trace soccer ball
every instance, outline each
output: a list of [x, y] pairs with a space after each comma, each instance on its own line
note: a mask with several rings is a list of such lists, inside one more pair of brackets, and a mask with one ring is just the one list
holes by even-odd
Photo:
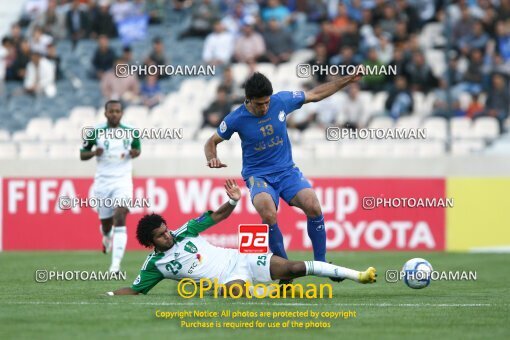
[[430, 284], [431, 274], [433, 270], [432, 266], [427, 260], [420, 258], [413, 258], [406, 262], [403, 267], [402, 270], [404, 281], [407, 286], [414, 289], [421, 289], [426, 287]]

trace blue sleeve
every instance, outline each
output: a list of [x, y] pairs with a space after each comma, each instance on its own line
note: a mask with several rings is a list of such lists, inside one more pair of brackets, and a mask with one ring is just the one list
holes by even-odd
[[231, 113], [226, 116], [217, 129], [217, 132], [220, 137], [225, 140], [229, 140], [234, 132], [236, 132], [235, 125], [235, 120], [233, 114]]
[[286, 114], [288, 114], [300, 108], [304, 103], [305, 99], [305, 95], [303, 91], [282, 91], [277, 94], [278, 97], [283, 101], [284, 105], [286, 108]]

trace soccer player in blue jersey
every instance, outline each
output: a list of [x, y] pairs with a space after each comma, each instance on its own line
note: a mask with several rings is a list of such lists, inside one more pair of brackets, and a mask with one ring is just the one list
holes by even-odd
[[263, 222], [269, 225], [269, 245], [272, 252], [281, 257], [288, 259], [284, 246], [283, 237], [277, 223], [277, 211], [280, 197], [290, 205], [298, 207], [307, 215], [307, 231], [313, 245], [314, 260], [326, 262], [326, 235], [324, 221], [319, 201], [309, 182], [295, 165], [292, 157], [291, 146], [287, 131], [286, 121], [287, 115], [309, 102], [317, 102], [334, 94], [352, 82], [359, 80], [363, 71], [359, 67], [355, 75], [345, 76], [320, 85], [308, 91], [284, 91], [273, 94], [272, 84], [262, 73], [254, 73], [245, 83], [245, 103], [225, 117], [214, 135], [209, 138], [204, 149], [207, 160], [207, 165], [211, 168], [220, 168], [228, 166], [221, 162], [217, 155], [217, 144], [229, 139], [235, 131], [240, 135], [243, 159], [242, 176], [250, 191], [252, 203], [261, 217]]

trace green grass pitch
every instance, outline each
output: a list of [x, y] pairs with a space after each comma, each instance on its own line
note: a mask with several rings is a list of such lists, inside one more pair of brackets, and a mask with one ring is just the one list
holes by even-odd
[[[104, 292], [131, 284], [146, 256], [146, 252], [128, 252], [123, 262], [128, 278], [125, 282], [55, 281], [36, 283], [33, 275], [37, 269], [58, 270], [106, 270], [110, 257], [97, 252], [0, 252], [1, 273], [0, 278], [0, 339], [21, 338], [53, 339], [68, 338], [122, 338], [229, 339], [345, 339], [355, 337], [369, 339], [411, 338], [416, 339], [464, 339], [468, 338], [493, 339], [507, 339], [510, 331], [510, 286], [508, 282], [509, 254], [408, 253], [398, 252], [329, 253], [327, 258], [337, 264], [357, 269], [364, 269], [370, 265], [376, 266], [379, 276], [375, 285], [362, 285], [351, 282], [335, 283], [323, 278], [309, 277], [297, 280], [296, 283], [333, 283], [333, 299], [275, 299], [215, 299], [209, 295], [203, 299], [183, 299], [177, 295], [175, 282], [164, 280], [146, 296], [106, 297]], [[210, 311], [304, 311], [308, 309], [318, 311], [356, 311], [356, 318], [330, 320], [320, 319], [331, 323], [331, 328], [302, 329], [298, 328], [276, 329], [182, 329], [179, 320], [155, 318], [156, 310], [165, 311], [205, 310]], [[423, 290], [412, 290], [401, 283], [386, 283], [383, 275], [387, 269], [399, 269], [405, 261], [413, 257], [422, 257], [430, 261], [435, 270], [464, 270], [477, 272], [477, 281], [435, 282]], [[294, 259], [308, 259], [310, 253], [292, 252], [289, 256]], [[253, 321], [249, 318], [233, 321]], [[289, 318], [270, 320], [283, 321]], [[211, 319], [193, 319], [204, 321]]]

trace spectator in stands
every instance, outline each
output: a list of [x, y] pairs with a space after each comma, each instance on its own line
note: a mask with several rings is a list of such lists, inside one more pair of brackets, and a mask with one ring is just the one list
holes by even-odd
[[425, 61], [424, 56], [422, 52], [414, 52], [411, 62], [407, 66], [406, 72], [409, 78], [409, 84], [413, 91], [419, 91], [423, 92], [428, 93], [432, 88], [437, 87], [438, 83], [429, 65]]
[[204, 0], [200, 2], [195, 2], [192, 7], [192, 10], [190, 26], [178, 37], [181, 39], [187, 37], [204, 37], [212, 32], [214, 23], [220, 18], [220, 14], [219, 10], [215, 4], [210, 0]]
[[498, 52], [504, 60], [506, 62], [510, 61], [510, 26], [508, 22], [499, 21], [496, 25], [496, 43]]
[[275, 19], [270, 19], [265, 30], [263, 35], [264, 39], [267, 49], [266, 55], [270, 62], [276, 65], [282, 63], [289, 61], [290, 58], [294, 49], [293, 39], [290, 32], [283, 30], [280, 23]]
[[62, 59], [58, 56], [55, 44], [51, 44], [49, 45], [48, 45], [46, 57], [48, 60], [53, 62], [55, 66], [55, 80], [59, 80], [63, 78], [63, 74], [60, 66], [61, 60]]
[[397, 21], [397, 17], [393, 3], [387, 2], [383, 9], [383, 17], [379, 22], [378, 24], [382, 29], [385, 33], [389, 33], [390, 35], [394, 35], [396, 31]]
[[380, 60], [382, 64], [387, 65], [389, 64], [393, 57], [394, 47], [392, 43], [391, 42], [391, 36], [387, 33], [383, 33], [378, 37], [379, 39], [379, 43], [377, 47], [376, 46], [377, 56], [378, 60]]
[[140, 85], [137, 76], [132, 74], [127, 73], [127, 77], [117, 77], [114, 71], [116, 65], [124, 63], [122, 59], [117, 59], [114, 64], [114, 68], [106, 71], [101, 79], [101, 89], [104, 100], [118, 100], [122, 101], [124, 105], [135, 104], [139, 103], [140, 99]]
[[479, 100], [480, 94], [479, 92], [472, 92], [471, 95], [471, 101], [467, 109], [466, 110], [466, 116], [473, 119], [475, 117], [480, 115], [484, 113], [485, 108]]
[[8, 36], [14, 46], [16, 50], [19, 50], [21, 45], [22, 40], [24, 40], [20, 25], [16, 23], [11, 25], [11, 28], [10, 33]]
[[142, 85], [141, 90], [141, 96], [143, 105], [147, 106], [147, 107], [151, 108], [157, 105], [161, 102], [163, 98], [163, 94], [161, 88], [159, 84], [157, 75], [147, 75]]
[[338, 54], [334, 56], [330, 59], [330, 64], [333, 65], [352, 65], [356, 66], [360, 64], [360, 59], [356, 56], [355, 56], [353, 48], [349, 46], [345, 46], [340, 49]]
[[407, 26], [406, 29], [409, 33], [416, 33], [420, 28], [420, 23], [418, 14], [416, 8], [412, 5], [406, 0], [396, 0], [396, 11], [398, 18], [396, 30], [395, 35], [399, 30], [399, 22]]
[[132, 48], [129, 46], [124, 46], [122, 49], [122, 53], [120, 57], [124, 65], [125, 64], [132, 65], [133, 63], [133, 57]]
[[30, 47], [28, 40], [24, 39], [20, 43], [20, 48], [16, 55], [16, 58], [9, 72], [12, 76], [12, 80], [23, 81], [25, 77], [26, 68], [28, 63], [29, 63], [31, 54]]
[[341, 35], [341, 43], [342, 47], [347, 46], [351, 47], [352, 48], [356, 51], [357, 51], [361, 40], [359, 32], [358, 25], [355, 21], [350, 21], [347, 26], [346, 28]]
[[204, 42], [202, 57], [207, 64], [216, 65], [228, 64], [232, 58], [234, 46], [234, 36], [229, 32], [228, 32], [220, 21], [217, 21], [214, 25], [214, 31], [208, 35]]
[[508, 117], [509, 113], [510, 99], [508, 95], [508, 88], [505, 79], [502, 75], [498, 74], [494, 74], [492, 77], [492, 87], [488, 94], [486, 102], [486, 114], [493, 117], [497, 118], [501, 123]]
[[235, 42], [234, 53], [234, 59], [236, 62], [251, 63], [256, 62], [259, 58], [264, 57], [266, 52], [266, 48], [263, 37], [257, 32], [255, 32], [253, 26], [248, 24], [244, 24], [242, 28], [242, 34], [237, 38]]
[[342, 2], [339, 2], [338, 7], [337, 15], [336, 16], [333, 20], [332, 22], [333, 28], [336, 33], [340, 35], [346, 30], [351, 21], [351, 19], [349, 18], [346, 5]]
[[149, 16], [149, 24], [161, 24], [165, 19], [165, 10], [166, 0], [147, 0], [146, 3], [146, 11]]
[[[378, 73], [380, 74], [367, 75], [362, 78], [362, 85], [364, 89], [372, 92], [376, 92], [384, 90], [385, 80], [385, 75], [382, 73]], [[383, 64], [378, 58], [377, 50], [374, 47], [368, 50], [367, 59], [362, 63], [368, 66], [372, 69], [380, 69]]]
[[484, 49], [489, 41], [489, 36], [484, 32], [482, 23], [479, 21], [475, 21], [472, 28], [472, 32], [466, 36], [462, 38], [459, 42], [459, 47], [463, 55], [467, 56], [472, 49]]
[[13, 43], [10, 37], [5, 37], [3, 38], [2, 39], [2, 43], [0, 49], [6, 50], [5, 51], [5, 55], [3, 58], [4, 63], [3, 65], [5, 69], [5, 80], [14, 80], [14, 76], [13, 72], [12, 67], [16, 59], [16, 48]]
[[292, 17], [291, 13], [288, 8], [283, 5], [279, 0], [267, 0], [267, 6], [262, 9], [261, 13], [261, 17], [263, 21], [267, 23], [271, 20], [275, 20], [283, 25], [288, 25], [291, 23]]
[[134, 5], [131, 1], [125, 0], [115, 0], [111, 5], [110, 9], [110, 13], [112, 14], [114, 22], [117, 23], [135, 14], [136, 10], [135, 6]]
[[[328, 58], [326, 46], [323, 44], [316, 44], [315, 49], [315, 57], [307, 61], [307, 64], [310, 64], [310, 67], [316, 66], [323, 67], [328, 67], [329, 63], [328, 62]], [[318, 83], [325, 83], [328, 78], [326, 72], [316, 72], [313, 74], [314, 80]]]
[[97, 3], [99, 8], [92, 21], [91, 36], [94, 39], [101, 35], [105, 35], [109, 38], [114, 38], [118, 36], [117, 29], [112, 15], [110, 14], [109, 9], [110, 9], [108, 0], [101, 0]]
[[98, 38], [98, 47], [93, 58], [92, 62], [94, 70], [94, 75], [97, 79], [101, 79], [105, 72], [109, 70], [113, 67], [114, 62], [116, 58], [115, 52], [113, 50], [109, 45], [109, 38], [105, 35], [100, 35]]
[[406, 78], [402, 76], [397, 76], [395, 82], [395, 86], [390, 90], [385, 104], [386, 114], [395, 119], [397, 119], [402, 116], [409, 115], [412, 113], [414, 104], [412, 95], [408, 87]]
[[461, 9], [461, 18], [455, 24], [453, 28], [453, 41], [458, 48], [459, 46], [458, 44], [470, 34], [472, 33], [473, 28], [475, 20], [473, 18], [467, 6]]
[[365, 102], [364, 102], [359, 94], [360, 92], [360, 87], [358, 83], [352, 83], [347, 89], [347, 98], [338, 109], [339, 113], [337, 123], [340, 123], [343, 128], [356, 129], [362, 127], [365, 123], [367, 119], [366, 115], [366, 107], [370, 104]]
[[407, 22], [398, 21], [396, 25], [396, 31], [392, 38], [393, 43], [396, 49], [397, 48], [404, 48], [406, 44], [409, 39], [409, 31], [408, 27], [411, 26], [406, 23]]
[[255, 19], [245, 11], [245, 5], [240, 2], [239, 3], [235, 3], [233, 8], [221, 21], [226, 30], [231, 33], [235, 37], [239, 33], [244, 23], [250, 22], [254, 23]]
[[326, 2], [325, 2], [321, 0], [307, 0], [306, 3], [306, 10], [305, 12], [307, 16], [307, 20], [310, 22], [320, 22], [324, 21], [328, 19], [328, 13], [327, 6]]
[[42, 27], [35, 27], [33, 31], [32, 35], [30, 38], [30, 47], [32, 51], [37, 52], [43, 55], [46, 55], [48, 46], [53, 43], [53, 39], [51, 36], [44, 33]]
[[86, 38], [88, 34], [90, 26], [89, 17], [86, 12], [81, 9], [79, 0], [73, 0], [71, 8], [66, 15], [66, 25], [69, 37], [71, 38], [73, 48], [75, 47], [79, 40]]
[[226, 91], [229, 102], [233, 103], [239, 103], [243, 102], [244, 98], [244, 92], [241, 86], [235, 82], [233, 75], [232, 68], [228, 66], [223, 69], [223, 76], [220, 85], [217, 87], [222, 87]]
[[31, 33], [35, 27], [41, 27], [44, 33], [51, 35], [55, 39], [65, 39], [65, 19], [63, 14], [57, 8], [57, 0], [49, 0], [47, 9], [42, 13], [34, 20], [31, 23], [29, 30]]
[[49, 97], [54, 97], [56, 94], [55, 73], [55, 65], [40, 53], [36, 51], [31, 54], [31, 61], [27, 64], [26, 73], [24, 80], [24, 88], [27, 93], [34, 95], [38, 95], [43, 94]]
[[483, 65], [483, 55], [481, 50], [477, 49], [472, 49], [469, 55], [469, 59], [468, 66], [466, 70], [462, 76], [462, 82], [456, 86], [459, 91], [463, 91], [470, 92], [479, 88], [482, 84], [484, 80]]
[[320, 44], [325, 45], [328, 59], [335, 55], [339, 51], [341, 44], [340, 45], [341, 40], [341, 36], [334, 28], [330, 21], [325, 20], [321, 24], [321, 29], [315, 39], [315, 45]]
[[[397, 74], [405, 76], [407, 78], [406, 70], [407, 70], [408, 59], [406, 57], [405, 52], [403, 48], [396, 47], [393, 52], [393, 57], [391, 61], [390, 60], [389, 65], [393, 65], [396, 66], [397, 70]], [[396, 75], [389, 75], [387, 78], [388, 82], [395, 79]]]
[[226, 115], [231, 111], [232, 103], [228, 99], [228, 97], [226, 89], [220, 86], [218, 87], [215, 100], [203, 111], [203, 122], [201, 128], [208, 126], [210, 127], [217, 128]]

